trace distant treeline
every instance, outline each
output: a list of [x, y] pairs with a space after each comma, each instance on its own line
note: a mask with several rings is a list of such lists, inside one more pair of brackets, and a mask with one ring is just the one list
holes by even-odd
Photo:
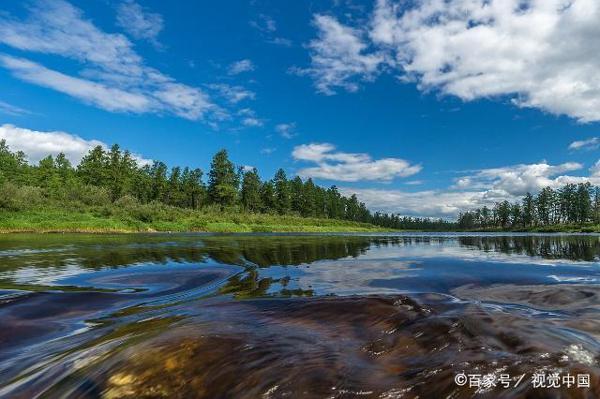
[[534, 227], [542, 227], [567, 224], [573, 224], [582, 225], [590, 223], [600, 224], [600, 187], [594, 187], [588, 182], [577, 184], [567, 184], [557, 190], [547, 187], [543, 189], [535, 196], [529, 193], [524, 196], [521, 201], [512, 203], [505, 201], [497, 203], [491, 208], [486, 207], [461, 213], [458, 218], [458, 226], [462, 229], [486, 228], [517, 229], [526, 229]]
[[355, 195], [343, 196], [335, 185], [327, 189], [316, 185], [311, 178], [304, 180], [297, 176], [289, 180], [284, 170], [280, 168], [272, 179], [263, 181], [256, 169], [237, 168], [229, 159], [226, 150], [214, 154], [205, 184], [204, 173], [201, 169], [174, 167], [169, 169], [165, 163], [157, 161], [141, 167], [130, 151], [124, 151], [117, 145], [113, 145], [108, 151], [99, 145], [88, 152], [77, 166], [72, 165], [64, 154], [44, 158], [36, 165], [29, 164], [24, 153], [11, 151], [5, 141], [0, 141], [0, 209], [18, 210], [38, 203], [42, 205], [51, 202], [55, 205], [76, 203], [93, 206], [109, 203], [120, 203], [129, 204], [133, 201], [141, 204], [158, 203], [180, 208], [199, 209], [206, 207], [239, 208], [250, 213], [293, 214], [301, 216], [336, 219], [370, 223], [389, 228], [402, 228], [443, 229], [447, 222], [376, 213], [372, 214]]

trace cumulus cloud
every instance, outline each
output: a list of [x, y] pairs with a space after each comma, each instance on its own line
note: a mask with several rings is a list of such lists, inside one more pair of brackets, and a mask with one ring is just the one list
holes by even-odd
[[311, 51], [311, 67], [294, 69], [293, 71], [301, 75], [308, 75], [315, 79], [317, 90], [326, 95], [336, 94], [334, 88], [339, 87], [352, 92], [358, 90], [358, 85], [355, 81], [356, 76], [364, 80], [370, 80], [378, 71], [380, 65], [384, 59], [382, 55], [375, 53], [370, 54], [366, 53], [368, 45], [365, 41], [365, 34], [361, 30], [342, 25], [335, 18], [325, 15], [315, 15], [313, 22], [318, 31], [318, 38], [308, 43]]
[[248, 59], [245, 59], [238, 61], [231, 64], [228, 69], [228, 73], [231, 75], [236, 75], [245, 72], [254, 71], [255, 67], [252, 61]]
[[481, 188], [490, 190], [506, 196], [520, 196], [528, 192], [536, 192], [545, 186], [558, 187], [571, 182], [577, 182], [578, 178], [563, 174], [582, 169], [584, 165], [574, 162], [570, 162], [557, 165], [551, 165], [545, 162], [535, 164], [523, 164], [498, 168], [492, 168], [479, 170], [474, 174], [461, 177], [456, 180], [455, 187], [460, 189], [477, 188]]
[[311, 65], [305, 72], [314, 78], [317, 90], [330, 95], [338, 88], [355, 91], [361, 79], [370, 79], [385, 71], [390, 71], [402, 80], [416, 82], [420, 90], [438, 90], [442, 93], [456, 96], [466, 101], [499, 96], [509, 96], [517, 106], [537, 108], [558, 115], [567, 115], [581, 122], [600, 121], [600, 80], [596, 73], [600, 66], [600, 54], [594, 50], [600, 31], [600, 3], [592, 0], [567, 1], [563, 0], [418, 0], [410, 3], [377, 0], [368, 24], [357, 26], [345, 25], [332, 17], [316, 14], [317, 38], [310, 43]]
[[570, 144], [568, 148], [571, 150], [590, 150], [597, 149], [600, 145], [600, 138], [598, 137], [593, 137], [585, 140], [575, 141]]
[[295, 131], [296, 127], [296, 123], [292, 122], [293, 123], [285, 123], [277, 124], [275, 127], [276, 132], [282, 137], [288, 139], [290, 139], [296, 136], [296, 132]]
[[[0, 125], [0, 140], [5, 140], [11, 151], [23, 151], [30, 162], [35, 163], [49, 155], [55, 156], [62, 152], [72, 164], [77, 165], [87, 152], [97, 146], [101, 146], [108, 150], [108, 145], [102, 141], [96, 140], [87, 140], [75, 135], [59, 131], [52, 131], [46, 132], [27, 129], [8, 124]], [[152, 161], [135, 154], [133, 156], [140, 166], [150, 164]]]
[[183, 84], [145, 64], [143, 59], [134, 51], [132, 43], [123, 35], [103, 32], [84, 16], [82, 11], [63, 0], [36, 1], [28, 9], [30, 14], [23, 21], [6, 14], [0, 14], [0, 43], [20, 50], [57, 55], [77, 61], [84, 66], [80, 76], [75, 76], [51, 69], [27, 59], [4, 54], [0, 54], [0, 65], [12, 72], [15, 77], [39, 85], [56, 90], [108, 111], [143, 113], [148, 112], [173, 114], [187, 119], [198, 120], [210, 111], [219, 111], [206, 94], [198, 88]]
[[421, 165], [413, 165], [403, 159], [393, 158], [386, 158], [374, 160], [366, 153], [352, 153], [336, 152], [334, 145], [327, 143], [312, 143], [296, 146], [291, 154], [295, 160], [305, 161], [316, 163], [315, 167], [303, 168], [298, 172], [300, 176], [348, 182], [354, 182], [363, 180], [378, 181], [389, 181], [397, 177], [406, 177], [416, 174], [422, 169]]
[[584, 166], [578, 163], [570, 162], [557, 165], [551, 165], [546, 162], [534, 164], [524, 164], [495, 168], [477, 170], [456, 179], [453, 185], [444, 189], [419, 191], [413, 192], [403, 190], [340, 188], [346, 194], [356, 193], [361, 201], [365, 202], [370, 209], [407, 215], [450, 218], [456, 217], [459, 212], [484, 206], [492, 207], [495, 203], [507, 200], [512, 202], [520, 200], [527, 192], [536, 193], [545, 187], [559, 188], [569, 183], [580, 183], [589, 182], [595, 185], [600, 185], [600, 160], [590, 168], [588, 176], [575, 176], [568, 173], [582, 170]]
[[137, 3], [133, 0], [126, 0], [117, 6], [117, 25], [120, 27], [132, 37], [139, 40], [147, 40], [158, 46], [157, 37], [163, 28], [163, 19], [160, 14], [151, 12]]
[[429, 190], [414, 192], [409, 192], [400, 190], [366, 189], [347, 188], [343, 187], [339, 191], [345, 195], [350, 195], [354, 194], [372, 210], [405, 215], [425, 217], [437, 217], [450, 218], [454, 217], [461, 211], [472, 208], [483, 201], [483, 193], [475, 191], [454, 192], [448, 191]]

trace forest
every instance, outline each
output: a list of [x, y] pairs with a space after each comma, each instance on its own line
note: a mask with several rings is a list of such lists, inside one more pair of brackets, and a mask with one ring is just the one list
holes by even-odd
[[[289, 179], [283, 169], [279, 169], [271, 180], [262, 180], [256, 168], [236, 167], [224, 149], [214, 154], [207, 175], [202, 169], [176, 166], [169, 169], [164, 162], [156, 161], [141, 166], [130, 152], [114, 145], [109, 149], [98, 146], [89, 151], [78, 165], [72, 165], [64, 154], [50, 155], [33, 165], [28, 162], [25, 153], [11, 151], [5, 141], [0, 141], [0, 210], [19, 212], [34, 209], [92, 209], [107, 216], [118, 216], [149, 223], [158, 217], [178, 209], [217, 213], [229, 213], [251, 215], [288, 215], [297, 217], [347, 221], [376, 225], [388, 229], [448, 229], [449, 222], [380, 213], [372, 214], [355, 195], [343, 196], [336, 186], [325, 188], [318, 186], [309, 178], [304, 180], [297, 176]], [[176, 221], [177, 216], [172, 216], [170, 221]]]
[[[109, 149], [98, 146], [90, 150], [77, 165], [72, 165], [64, 154], [50, 155], [31, 165], [23, 152], [11, 151], [5, 141], [0, 142], [0, 230], [37, 230], [40, 225], [57, 226], [62, 218], [67, 231], [70, 226], [96, 225], [109, 230], [139, 230], [150, 229], [184, 231], [236, 230], [235, 225], [252, 224], [265, 231], [287, 231], [283, 224], [304, 226], [293, 231], [343, 231], [368, 230], [375, 226], [382, 230], [426, 230], [430, 231], [475, 230], [542, 230], [553, 231], [566, 226], [571, 229], [580, 230], [600, 224], [600, 188], [587, 183], [569, 184], [557, 189], [546, 187], [535, 195], [528, 193], [519, 202], [500, 201], [493, 206], [460, 212], [456, 222], [441, 219], [419, 218], [379, 212], [372, 213], [355, 195], [343, 196], [335, 185], [327, 188], [315, 184], [312, 179], [290, 178], [280, 168], [271, 179], [263, 180], [256, 168], [236, 167], [224, 149], [214, 155], [206, 175], [202, 169], [176, 166], [169, 168], [164, 162], [156, 161], [142, 165], [130, 152], [114, 145]], [[108, 225], [107, 220], [118, 221]]]
[[462, 212], [458, 218], [458, 228], [463, 230], [484, 229], [523, 230], [545, 230], [552, 231], [559, 226], [577, 226], [596, 225], [600, 224], [600, 187], [594, 187], [588, 182], [576, 184], [567, 184], [557, 189], [545, 187], [536, 195], [528, 193], [519, 201], [513, 203], [506, 201], [496, 203], [492, 208], [484, 207], [470, 211]]

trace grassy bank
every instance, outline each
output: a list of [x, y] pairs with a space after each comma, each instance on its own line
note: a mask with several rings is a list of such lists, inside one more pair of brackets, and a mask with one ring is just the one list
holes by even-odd
[[129, 209], [51, 209], [45, 208], [20, 211], [0, 211], [0, 233], [25, 232], [47, 233], [52, 232], [122, 233], [132, 232], [377, 232], [386, 230], [369, 224], [349, 221], [313, 218], [306, 218], [290, 215], [250, 214], [230, 210], [222, 211], [218, 210], [196, 211], [178, 209], [161, 206], [154, 209], [138, 209], [137, 213]]
[[588, 223], [590, 224], [561, 224], [542, 226], [533, 226], [525, 228], [513, 228], [509, 229], [493, 228], [463, 230], [460, 231], [477, 232], [506, 232], [529, 233], [600, 233], [600, 225], [598, 224]]

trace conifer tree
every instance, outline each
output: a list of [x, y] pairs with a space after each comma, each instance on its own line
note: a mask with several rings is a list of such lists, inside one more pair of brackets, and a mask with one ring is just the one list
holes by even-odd
[[275, 205], [275, 201], [274, 186], [272, 181], [267, 181], [262, 184], [261, 189], [261, 211], [265, 213], [269, 213], [275, 211], [276, 209]]
[[237, 199], [237, 193], [239, 182], [238, 177], [233, 164], [228, 158], [227, 151], [223, 149], [215, 154], [212, 160], [209, 176], [208, 194], [212, 203], [223, 206], [230, 206], [235, 204]]
[[290, 194], [289, 187], [286, 174], [284, 170], [280, 168], [276, 173], [273, 180], [275, 193], [275, 205], [276, 209], [279, 214], [285, 214], [289, 212], [290, 208]]
[[77, 168], [78, 175], [84, 184], [99, 186], [106, 186], [108, 178], [107, 168], [108, 162], [107, 155], [104, 149], [98, 145], [92, 149], [89, 153], [84, 156]]
[[261, 193], [261, 182], [256, 168], [253, 169], [244, 173], [242, 182], [241, 193], [241, 202], [245, 209], [252, 212], [259, 212], [262, 206]]

